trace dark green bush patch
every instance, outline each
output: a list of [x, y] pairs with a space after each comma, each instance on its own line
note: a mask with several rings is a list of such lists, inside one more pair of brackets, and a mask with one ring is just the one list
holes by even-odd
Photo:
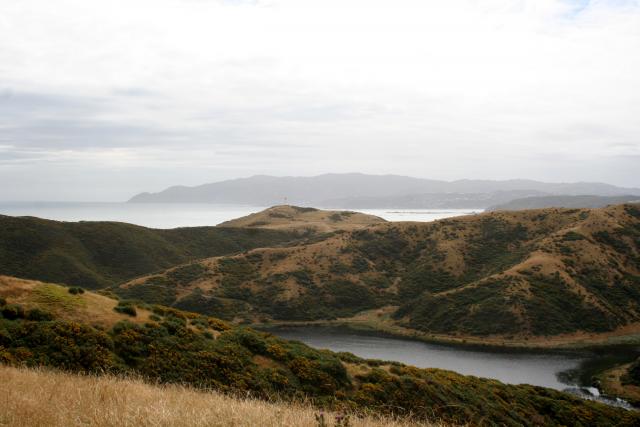
[[204, 276], [207, 270], [205, 267], [198, 263], [193, 263], [184, 266], [178, 267], [172, 270], [167, 273], [167, 277], [171, 280], [171, 282], [179, 286], [188, 284]]
[[50, 321], [54, 318], [52, 314], [44, 310], [37, 308], [33, 308], [27, 312], [27, 316], [25, 317], [29, 320], [36, 321]]
[[116, 307], [114, 307], [114, 311], [121, 313], [126, 314], [132, 317], [136, 317], [137, 315], [137, 311], [135, 305], [132, 304], [134, 303], [124, 301], [120, 301]]
[[20, 319], [25, 317], [25, 312], [24, 308], [20, 305], [16, 304], [7, 304], [2, 308], [1, 312], [4, 318], [9, 320]]
[[0, 215], [0, 274], [94, 289], [105, 288], [156, 271], [161, 271], [197, 259], [215, 256], [223, 256], [254, 248], [276, 246], [296, 242], [301, 238], [295, 232], [275, 230], [216, 227], [196, 227], [165, 230], [147, 228], [129, 224], [112, 222], [61, 222], [29, 217], [13, 217]]

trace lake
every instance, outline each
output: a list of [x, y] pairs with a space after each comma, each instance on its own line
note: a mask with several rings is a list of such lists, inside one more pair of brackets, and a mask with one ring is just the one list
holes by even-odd
[[[124, 222], [154, 228], [167, 228], [205, 226], [211, 226], [266, 209], [266, 207], [252, 206], [191, 203], [155, 203], [151, 204], [135, 203], [86, 203], [64, 202], [0, 202], [0, 214], [14, 216], [35, 216], [41, 218], [63, 221], [113, 221]], [[481, 209], [436, 209], [430, 210], [370, 209], [360, 211], [378, 216], [390, 221], [432, 221], [438, 219], [481, 212]]]
[[267, 330], [285, 339], [297, 340], [317, 348], [349, 352], [364, 358], [396, 361], [423, 368], [438, 368], [454, 371], [462, 374], [495, 379], [512, 384], [529, 384], [567, 391], [610, 403], [624, 405], [622, 401], [614, 402], [600, 396], [596, 389], [591, 388], [591, 378], [594, 374], [620, 363], [626, 363], [633, 360], [640, 355], [640, 347], [614, 347], [574, 351], [546, 351], [472, 348], [458, 345], [434, 344], [353, 331], [343, 328], [310, 326], [312, 327], [280, 327]]

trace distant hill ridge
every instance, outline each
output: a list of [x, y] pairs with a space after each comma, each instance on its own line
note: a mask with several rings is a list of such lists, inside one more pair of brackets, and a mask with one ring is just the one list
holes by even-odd
[[[280, 177], [261, 175], [206, 184], [192, 187], [182, 186], [171, 187], [158, 193], [143, 193], [130, 198], [129, 203], [180, 203], [187, 202], [245, 204], [256, 206], [271, 206], [285, 203], [299, 205], [342, 208], [388, 207], [409, 208], [424, 207], [429, 208], [442, 207], [481, 208], [518, 198], [540, 195], [571, 195], [590, 194], [606, 196], [633, 194], [640, 195], [640, 188], [623, 188], [601, 183], [547, 183], [530, 180], [507, 180], [503, 181], [475, 180], [442, 181], [394, 175], [371, 175], [352, 173], [348, 174], [328, 174], [311, 177]], [[407, 196], [411, 196], [401, 206], [393, 205]]]
[[630, 203], [640, 203], [640, 195], [604, 196], [584, 195], [568, 196], [549, 196], [529, 197], [513, 200], [509, 202], [492, 206], [486, 209], [489, 211], [512, 210], [536, 209], [547, 208], [599, 208], [617, 204]]

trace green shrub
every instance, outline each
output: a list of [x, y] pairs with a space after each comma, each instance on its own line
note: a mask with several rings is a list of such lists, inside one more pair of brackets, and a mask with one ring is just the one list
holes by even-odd
[[335, 213], [329, 216], [329, 220], [335, 222], [339, 222], [343, 220], [343, 216], [338, 213]]
[[75, 295], [82, 294], [85, 292], [83, 288], [79, 287], [70, 287], [68, 290], [69, 293]]
[[9, 320], [21, 319], [25, 317], [25, 313], [24, 309], [21, 305], [15, 304], [6, 304], [2, 309], [2, 313], [3, 317]]
[[137, 316], [137, 312], [136, 307], [129, 303], [120, 303], [113, 309], [117, 312], [129, 315], [129, 316], [133, 317]]
[[26, 317], [28, 320], [37, 321], [50, 321], [54, 318], [52, 314], [46, 311], [36, 308], [29, 310]]
[[0, 298], [0, 307], [3, 307], [7, 303], [5, 298], [1, 297]]
[[585, 236], [579, 233], [573, 231], [569, 231], [563, 235], [563, 240], [566, 241], [575, 241], [584, 240]]
[[627, 370], [627, 372], [622, 379], [624, 384], [629, 384], [637, 386], [640, 386], [640, 357], [631, 364]]
[[125, 288], [121, 287], [116, 288], [115, 290], [119, 297], [129, 299], [141, 300], [147, 303], [169, 305], [173, 304], [176, 300], [177, 292], [173, 283], [163, 276], [152, 276], [143, 283], [130, 286]]
[[300, 213], [316, 212], [318, 209], [310, 207], [304, 207], [292, 206], [293, 209]]
[[199, 263], [190, 264], [176, 268], [167, 273], [168, 278], [172, 280], [175, 284], [180, 285], [184, 285], [192, 282], [202, 277], [206, 273], [207, 269]]
[[197, 328], [202, 330], [207, 328], [208, 326], [208, 321], [206, 318], [202, 317], [197, 317], [199, 318], [191, 319], [190, 323]]

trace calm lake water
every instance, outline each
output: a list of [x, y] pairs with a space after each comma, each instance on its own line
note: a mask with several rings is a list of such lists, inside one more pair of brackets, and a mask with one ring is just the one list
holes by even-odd
[[[42, 202], [0, 202], [0, 214], [14, 216], [31, 216], [62, 221], [112, 221], [125, 222], [153, 228], [168, 228], [216, 225], [225, 221], [241, 217], [266, 209], [266, 207], [231, 205], [203, 204], [192, 203], [186, 204], [177, 204], [157, 203], [151, 204], [103, 203]], [[432, 221], [438, 219], [469, 214], [483, 211], [468, 209], [422, 210], [374, 209], [361, 211], [385, 218], [390, 221]]]
[[616, 347], [570, 352], [529, 351], [496, 349], [492, 350], [428, 343], [355, 332], [340, 328], [318, 327], [284, 327], [268, 329], [270, 332], [286, 339], [301, 341], [313, 347], [339, 351], [346, 351], [365, 358], [397, 361], [422, 368], [441, 368], [467, 375], [497, 379], [505, 383], [516, 384], [529, 384], [577, 392], [582, 388], [584, 393], [598, 394], [596, 389], [588, 390], [593, 375], [616, 364], [631, 361], [640, 355], [640, 347]]

